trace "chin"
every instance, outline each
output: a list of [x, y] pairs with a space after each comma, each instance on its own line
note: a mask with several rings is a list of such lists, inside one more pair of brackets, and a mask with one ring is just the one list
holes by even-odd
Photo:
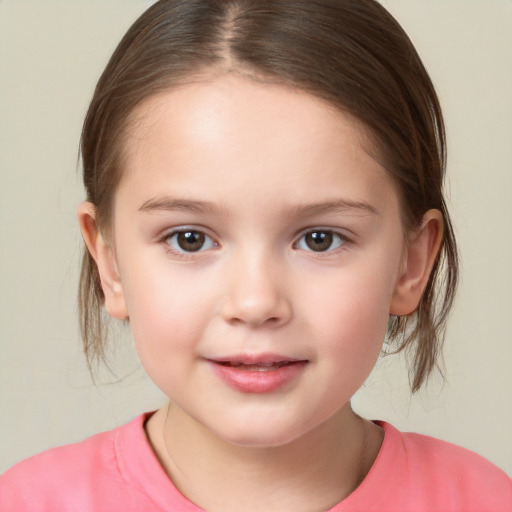
[[296, 424], [291, 425], [280, 422], [257, 421], [253, 421], [248, 423], [243, 422], [240, 424], [230, 423], [228, 428], [223, 428], [222, 431], [217, 430], [211, 431], [216, 435], [228, 443], [235, 446], [251, 448], [273, 448], [287, 445], [304, 435], [309, 429], [298, 429]]
[[225, 441], [232, 445], [240, 447], [257, 449], [274, 448], [280, 447], [288, 444], [294, 441], [298, 436], [292, 436], [284, 434], [282, 435], [277, 435], [274, 433], [270, 433], [266, 436], [256, 432], [252, 437], [249, 433], [245, 432], [243, 436], [231, 436], [228, 438], [224, 438]]

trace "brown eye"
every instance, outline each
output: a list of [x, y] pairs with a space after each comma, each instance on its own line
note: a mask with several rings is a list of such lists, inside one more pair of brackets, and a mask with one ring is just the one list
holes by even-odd
[[314, 230], [309, 232], [302, 236], [297, 245], [299, 249], [316, 252], [326, 252], [340, 247], [345, 241], [341, 235], [331, 231]]
[[166, 238], [166, 243], [178, 252], [185, 252], [190, 253], [212, 248], [216, 245], [212, 239], [200, 231], [194, 230], [184, 230], [180, 231], [177, 231]]
[[180, 248], [186, 251], [191, 252], [195, 252], [199, 250], [203, 247], [204, 243], [205, 237], [203, 233], [191, 231], [181, 232], [177, 235], [177, 242]]

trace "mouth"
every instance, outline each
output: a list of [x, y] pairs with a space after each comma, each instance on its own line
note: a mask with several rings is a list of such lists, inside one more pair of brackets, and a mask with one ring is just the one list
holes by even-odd
[[281, 388], [285, 389], [299, 378], [303, 373], [309, 361], [304, 359], [294, 359], [273, 355], [262, 355], [258, 356], [237, 356], [208, 360], [217, 376], [230, 387], [238, 391], [246, 393], [270, 393]]
[[284, 367], [307, 362], [298, 360], [296, 361], [284, 360], [286, 361], [280, 361], [260, 363], [245, 363], [237, 361], [214, 361], [218, 364], [225, 367], [235, 368], [236, 369], [255, 372], [273, 371]]
[[211, 362], [224, 367], [248, 371], [268, 371], [277, 370], [286, 367], [300, 364], [304, 364], [308, 362], [308, 360], [302, 359], [298, 359], [277, 354], [243, 354], [239, 355], [235, 355], [210, 359]]

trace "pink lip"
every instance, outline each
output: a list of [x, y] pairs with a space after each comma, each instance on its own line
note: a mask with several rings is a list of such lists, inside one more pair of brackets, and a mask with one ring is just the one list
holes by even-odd
[[297, 377], [304, 369], [308, 361], [289, 358], [284, 356], [269, 354], [245, 355], [208, 359], [218, 377], [235, 390], [247, 393], [269, 393], [282, 387]]

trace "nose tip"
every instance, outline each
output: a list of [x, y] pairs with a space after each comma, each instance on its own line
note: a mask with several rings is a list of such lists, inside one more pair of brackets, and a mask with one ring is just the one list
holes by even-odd
[[265, 326], [272, 327], [277, 327], [287, 323], [291, 316], [291, 305], [286, 292], [286, 288], [283, 282], [274, 278], [270, 272], [267, 265], [267, 269], [263, 268], [258, 271], [246, 272], [237, 279], [235, 274], [232, 279], [231, 285], [223, 305], [223, 317], [229, 324], [242, 324], [254, 328]]
[[253, 328], [257, 328], [264, 325], [271, 326], [277, 326], [283, 323], [287, 316], [287, 314], [283, 311], [277, 311], [275, 307], [263, 308], [260, 304], [250, 303], [239, 304], [234, 307], [225, 308], [224, 315], [225, 320], [232, 324], [244, 324]]

